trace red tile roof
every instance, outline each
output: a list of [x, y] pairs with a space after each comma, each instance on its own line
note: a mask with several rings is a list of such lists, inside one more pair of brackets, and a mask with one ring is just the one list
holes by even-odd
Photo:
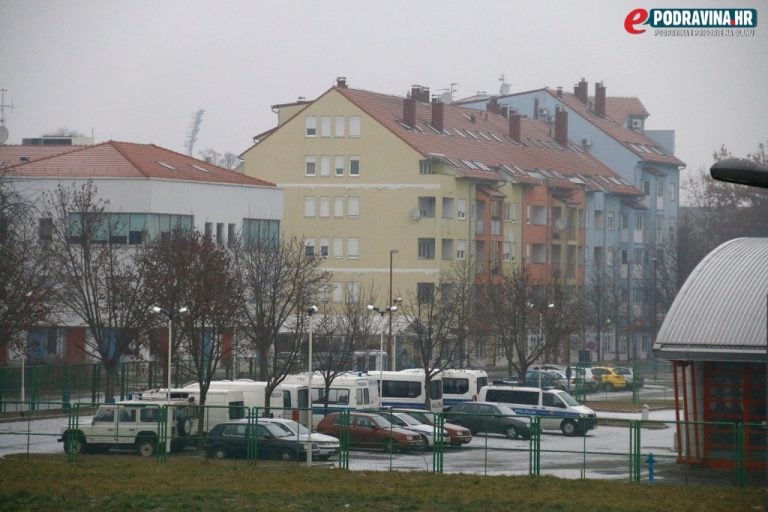
[[[437, 158], [450, 162], [461, 176], [474, 179], [499, 181], [501, 177], [497, 171], [503, 164], [509, 168], [502, 173], [521, 183], [538, 183], [554, 181], [574, 187], [584, 186], [588, 188], [593, 176], [610, 177], [592, 188], [630, 195], [643, 195], [640, 191], [596, 159], [573, 144], [564, 149], [554, 139], [553, 127], [545, 122], [522, 118], [522, 143], [513, 142], [509, 137], [509, 120], [501, 115], [445, 104], [444, 109], [444, 132], [439, 133], [431, 127], [431, 104], [416, 101], [416, 128], [403, 124], [403, 98], [356, 89], [334, 88], [340, 93], [425, 157]], [[557, 172], [560, 176], [541, 173], [528, 174], [535, 169]]]
[[150, 178], [186, 181], [275, 187], [272, 183], [242, 174], [151, 144], [143, 144], [110, 141], [96, 145], [83, 147], [66, 153], [45, 157], [9, 168], [8, 172], [15, 176], [34, 177], [96, 178]]
[[88, 146], [43, 146], [21, 145], [0, 145], [0, 169], [24, 163], [42, 158], [48, 157], [83, 148]]
[[[558, 98], [556, 91], [548, 88], [544, 90], [600, 129], [608, 135], [618, 141], [643, 160], [647, 161], [681, 166], [686, 164], [673, 155], [665, 154], [659, 154], [653, 151], [663, 152], [656, 142], [637, 131], [626, 126], [627, 119], [631, 116], [646, 118], [649, 114], [638, 98], [624, 97], [606, 97], [606, 117], [599, 117], [590, 109], [589, 105], [582, 102], [572, 93], [563, 92], [562, 98]], [[590, 102], [594, 104], [594, 98], [590, 96]], [[648, 151], [640, 150], [637, 146]]]

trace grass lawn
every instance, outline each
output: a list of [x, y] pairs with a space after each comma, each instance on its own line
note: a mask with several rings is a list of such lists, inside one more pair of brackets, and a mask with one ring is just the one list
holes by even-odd
[[277, 462], [214, 461], [193, 457], [172, 457], [166, 464], [132, 455], [88, 455], [70, 464], [63, 455], [8, 456], [0, 460], [0, 510], [17, 511], [99, 510], [172, 511], [296, 510], [301, 512], [348, 510], [379, 512], [420, 510], [451, 511], [589, 512], [610, 511], [762, 511], [763, 489], [758, 487], [686, 486], [639, 484], [601, 480], [570, 480], [547, 477], [440, 475], [418, 472], [350, 472], [324, 467], [307, 468], [302, 465]]

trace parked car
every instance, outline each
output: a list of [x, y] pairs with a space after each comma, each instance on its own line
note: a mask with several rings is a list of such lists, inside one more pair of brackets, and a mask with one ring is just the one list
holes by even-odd
[[[448, 433], [450, 446], [457, 447], [472, 441], [472, 433], [465, 427], [444, 421], [443, 426], [444, 430]], [[395, 412], [402, 412], [406, 413], [411, 417], [424, 424], [430, 426], [434, 426], [434, 414], [421, 409], [396, 409]]]
[[[432, 448], [435, 444], [434, 426], [425, 424], [419, 421], [408, 414], [403, 412], [387, 411], [380, 411], [379, 414], [388, 420], [394, 425], [414, 432], [420, 435], [424, 443], [424, 448]], [[444, 429], [442, 432], [442, 444], [447, 445], [450, 441], [449, 435]]]
[[591, 369], [594, 376], [595, 376], [600, 380], [597, 380], [600, 389], [607, 391], [613, 391], [625, 389], [627, 386], [627, 382], [624, 377], [617, 373], [614, 368], [608, 367], [592, 367]]
[[526, 419], [519, 418], [511, 408], [502, 404], [490, 402], [464, 402], [453, 405], [445, 413], [445, 418], [454, 424], [467, 427], [473, 435], [479, 432], [502, 434], [511, 439], [529, 439], [531, 434], [529, 424]]
[[539, 387], [543, 388], [552, 387], [563, 390], [567, 390], [567, 380], [564, 375], [559, 374], [556, 370], [530, 370], [526, 372], [525, 380], [522, 385], [532, 387]]
[[644, 378], [639, 372], [636, 375], [632, 367], [616, 367], [614, 370], [626, 380], [628, 386], [633, 386], [635, 381], [637, 381], [637, 386], [640, 387], [644, 386], [645, 383]]
[[[317, 432], [310, 433], [308, 429], [303, 425], [291, 419], [277, 418], [259, 418], [258, 423], [271, 423], [276, 425], [290, 434], [295, 441], [304, 442], [311, 442], [317, 445], [319, 450], [318, 460], [326, 460], [340, 452], [340, 442], [338, 438]], [[239, 421], [244, 422], [249, 421], [245, 419]]]
[[[395, 426], [385, 418], [376, 413], [350, 412], [349, 417], [350, 422], [348, 426], [349, 442], [350, 446], [365, 449], [383, 449], [387, 451], [405, 451], [423, 449], [423, 440], [419, 434]], [[324, 434], [340, 437], [342, 432], [341, 415], [337, 413], [332, 413], [325, 416], [318, 424], [317, 431]]]
[[589, 393], [598, 391], [600, 383], [600, 378], [593, 374], [592, 369], [587, 367], [571, 367], [571, 392], [576, 389], [577, 382], [581, 382], [584, 387], [584, 392]]
[[287, 461], [294, 461], [306, 459], [307, 450], [311, 450], [313, 459], [320, 456], [318, 445], [312, 443], [297, 441], [295, 437], [276, 424], [267, 423], [249, 424], [242, 421], [219, 423], [209, 431], [206, 440], [206, 452], [208, 457], [217, 459], [230, 458], [245, 458], [248, 453], [249, 440], [255, 437], [257, 459], [275, 459]]

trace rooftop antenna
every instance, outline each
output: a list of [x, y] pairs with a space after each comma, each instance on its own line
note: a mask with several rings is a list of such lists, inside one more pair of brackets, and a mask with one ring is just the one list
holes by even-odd
[[9, 131], [5, 125], [5, 109], [7, 106], [11, 110], [13, 110], [13, 104], [5, 104], [5, 94], [8, 90], [3, 88], [4, 89], [0, 89], [0, 145], [4, 144], [7, 140], [9, 135]]
[[505, 75], [501, 74], [499, 78], [499, 80], [501, 83], [500, 89], [500, 93], [501, 95], [505, 95], [509, 94], [510, 89], [510, 85], [509, 84], [505, 82]]
[[450, 88], [451, 98], [453, 98], [456, 90], [456, 85], [457, 87], [458, 83], [450, 83]]
[[202, 117], [205, 111], [204, 109], [199, 109], [192, 115], [192, 121], [190, 125], [190, 128], [185, 141], [185, 146], [187, 150], [187, 155], [192, 156], [193, 154], [193, 149], [194, 145], [197, 140], [197, 136], [202, 122]]

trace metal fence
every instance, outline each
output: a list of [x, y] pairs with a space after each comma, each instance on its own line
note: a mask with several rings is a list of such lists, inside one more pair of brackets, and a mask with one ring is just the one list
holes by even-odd
[[[697, 424], [700, 429], [717, 431], [721, 444], [707, 453], [707, 459], [722, 469], [711, 469], [684, 461], [678, 449], [679, 427], [692, 427], [668, 420], [642, 420], [599, 417], [598, 428], [582, 436], [566, 436], [561, 433], [541, 429], [540, 417], [516, 417], [527, 422], [531, 438], [510, 439], [502, 435], [476, 433], [470, 443], [460, 447], [450, 447], [438, 442], [432, 449], [400, 452], [387, 445], [360, 447], [346, 426], [339, 432], [341, 452], [328, 460], [313, 463], [350, 470], [399, 471], [422, 471], [438, 473], [471, 473], [481, 475], [548, 475], [572, 479], [611, 479], [635, 482], [661, 481], [674, 484], [763, 485], [765, 469], [753, 469], [753, 464], [765, 464], [764, 452], [746, 452], [747, 439], [766, 435], [765, 426], [735, 423]], [[57, 402], [43, 402], [14, 404], [18, 413], [0, 424], [0, 454], [21, 453], [57, 453], [71, 461], [90, 455], [72, 450], [64, 451], [63, 431], [74, 432], [93, 421], [97, 403], [74, 403], [67, 410]], [[210, 450], [196, 446], [196, 436], [190, 436], [187, 445], [169, 453], [164, 450], [166, 405], [161, 401], [155, 405], [160, 413], [155, 448], [150, 454], [163, 461], [170, 457], [211, 457]], [[262, 409], [205, 407], [205, 418], [231, 417], [252, 427], [266, 411]], [[247, 437], [247, 449], [242, 458], [250, 464], [266, 460], [261, 442], [250, 428]], [[111, 445], [108, 438], [102, 452], [126, 451], [126, 445]], [[444, 414], [435, 414], [434, 425], [443, 425]], [[297, 457], [293, 464], [305, 464], [305, 457]], [[273, 408], [269, 413], [278, 417], [283, 411]], [[349, 416], [342, 415], [341, 424], [349, 425]], [[493, 421], [499, 418], [489, 417], [481, 420]], [[301, 452], [297, 438], [296, 454]]]

